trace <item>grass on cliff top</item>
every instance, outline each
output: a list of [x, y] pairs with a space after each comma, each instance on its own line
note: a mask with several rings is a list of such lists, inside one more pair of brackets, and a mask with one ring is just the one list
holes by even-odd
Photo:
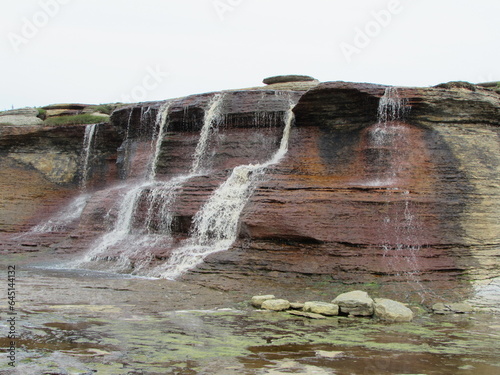
[[78, 114], [80, 115], [64, 116], [52, 117], [47, 119], [44, 123], [47, 125], [54, 125], [58, 126], [63, 125], [76, 125], [91, 124], [107, 122], [109, 121], [109, 116], [98, 116], [90, 114]]

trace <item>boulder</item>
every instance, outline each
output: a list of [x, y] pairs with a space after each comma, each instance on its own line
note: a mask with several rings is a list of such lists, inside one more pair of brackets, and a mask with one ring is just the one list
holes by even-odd
[[0, 119], [0, 123], [12, 125], [16, 126], [29, 125], [39, 125], [43, 123], [43, 122], [44, 121], [37, 117], [29, 116], [1, 116]]
[[253, 296], [251, 300], [251, 305], [257, 308], [261, 308], [264, 301], [273, 299], [277, 298], [273, 295], [260, 295], [258, 296]]
[[367, 293], [363, 291], [353, 291], [341, 294], [335, 298], [332, 302], [332, 304], [338, 305], [341, 313], [350, 315], [355, 316], [372, 316], [374, 312], [374, 303], [373, 299], [369, 297]]
[[335, 304], [323, 302], [313, 301], [309, 302], [305, 302], [303, 310], [306, 312], [310, 312], [328, 316], [337, 316], [339, 313], [339, 306]]
[[25, 107], [25, 108], [9, 110], [7, 111], [0, 112], [0, 117], [7, 116], [17, 116], [36, 117], [38, 114], [38, 110], [34, 108], [30, 107]]
[[393, 300], [380, 298], [376, 298], [374, 305], [374, 314], [378, 319], [391, 322], [410, 322], [413, 318], [413, 312], [407, 307], [401, 303]]
[[290, 302], [286, 300], [282, 299], [268, 299], [263, 302], [261, 307], [264, 309], [268, 310], [277, 311], [284, 311], [289, 309], [290, 307]]
[[290, 304], [290, 308], [296, 310], [301, 310], [303, 309], [305, 305], [304, 303], [295, 302]]
[[278, 75], [280, 76], [276, 76], [265, 78], [262, 82], [267, 85], [280, 83], [297, 82], [301, 82], [316, 81], [316, 79], [312, 77], [305, 75]]
[[16, 126], [23, 125], [39, 125], [44, 122], [38, 117], [38, 110], [34, 108], [27, 107], [25, 108], [12, 110], [0, 112], [0, 124], [8, 124]]

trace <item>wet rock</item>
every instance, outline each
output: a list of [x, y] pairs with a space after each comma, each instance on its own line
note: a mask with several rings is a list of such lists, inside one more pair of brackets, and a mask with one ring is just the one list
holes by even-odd
[[466, 303], [452, 303], [448, 304], [444, 303], [437, 303], [432, 306], [433, 313], [442, 315], [449, 314], [457, 314], [472, 313], [475, 309], [470, 305]]
[[277, 298], [273, 295], [261, 295], [259, 296], [253, 296], [251, 299], [251, 305], [257, 308], [261, 308], [264, 301], [275, 299]]
[[337, 316], [339, 313], [339, 306], [335, 304], [323, 302], [315, 301], [309, 301], [311, 302], [306, 302], [303, 309], [306, 312], [310, 312], [327, 316]]
[[275, 311], [284, 311], [289, 309], [290, 307], [290, 302], [286, 300], [282, 299], [270, 299], [265, 301], [264, 301], [261, 306], [263, 309]]
[[326, 316], [319, 314], [310, 312], [298, 311], [288, 311], [288, 313], [292, 315], [297, 316], [303, 317], [311, 319], [326, 319]]
[[409, 322], [413, 320], [413, 312], [407, 307], [401, 303], [393, 300], [380, 298], [376, 298], [374, 301], [374, 316], [381, 320], [392, 322]]
[[338, 305], [341, 313], [350, 315], [351, 316], [372, 316], [374, 312], [374, 303], [373, 299], [369, 297], [367, 293], [363, 291], [351, 291], [353, 292], [344, 293], [336, 297], [332, 302], [332, 304]]
[[262, 82], [267, 85], [281, 83], [297, 82], [301, 82], [316, 81], [316, 79], [312, 77], [305, 75], [278, 75], [280, 76], [276, 76], [265, 78]]

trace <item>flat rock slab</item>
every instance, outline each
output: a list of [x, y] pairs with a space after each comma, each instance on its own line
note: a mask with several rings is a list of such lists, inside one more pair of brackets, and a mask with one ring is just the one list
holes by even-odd
[[309, 318], [310, 319], [326, 319], [326, 316], [319, 314], [309, 312], [297, 311], [289, 311], [287, 312], [291, 315]]
[[282, 83], [295, 82], [299, 82], [316, 81], [316, 79], [312, 77], [305, 75], [278, 75], [280, 76], [276, 76], [265, 78], [262, 82], [267, 85], [272, 84]]

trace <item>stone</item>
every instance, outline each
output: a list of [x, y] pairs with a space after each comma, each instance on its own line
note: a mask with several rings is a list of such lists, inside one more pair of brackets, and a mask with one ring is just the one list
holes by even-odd
[[467, 303], [453, 303], [449, 305], [451, 310], [455, 313], [460, 314], [470, 313], [474, 312], [474, 307]]
[[275, 299], [277, 298], [273, 295], [261, 295], [257, 296], [253, 296], [251, 299], [251, 305], [257, 308], [261, 308], [264, 301], [265, 302], [267, 300]]
[[30, 107], [26, 107], [24, 108], [16, 109], [4, 111], [0, 112], [0, 121], [2, 121], [1, 117], [8, 116], [17, 116], [32, 117], [36, 117], [38, 114], [38, 110], [34, 108]]
[[268, 299], [263, 302], [261, 306], [262, 308], [263, 309], [275, 311], [284, 311], [289, 309], [290, 307], [290, 302], [286, 300], [282, 299]]
[[413, 320], [413, 314], [412, 310], [407, 307], [403, 304], [399, 302], [388, 299], [376, 298], [374, 301], [374, 316], [379, 319], [384, 321], [393, 322], [409, 322]]
[[315, 78], [305, 75], [278, 75], [280, 76], [276, 76], [265, 78], [262, 82], [267, 85], [280, 83], [299, 82], [303, 82], [316, 81]]
[[345, 356], [345, 352], [339, 351], [332, 351], [316, 350], [315, 353], [317, 357], [329, 358], [331, 359], [344, 357]]
[[30, 107], [24, 108], [11, 110], [0, 112], [0, 124], [4, 124], [14, 126], [24, 126], [41, 125], [44, 121], [36, 116], [38, 116], [38, 110]]
[[432, 306], [433, 313], [441, 315], [452, 314], [458, 314], [471, 313], [475, 310], [470, 304], [466, 303], [437, 303]]
[[305, 302], [303, 310], [306, 312], [310, 312], [319, 314], [327, 316], [335, 316], [339, 315], [339, 306], [335, 304], [323, 302], [315, 301], [311, 301], [309, 302]]
[[374, 312], [374, 303], [373, 299], [369, 297], [367, 293], [363, 291], [353, 291], [341, 294], [335, 298], [332, 302], [332, 304], [338, 305], [341, 313], [346, 314], [353, 316], [372, 316]]
[[296, 302], [292, 302], [290, 305], [290, 308], [296, 310], [301, 310], [303, 309], [305, 304], [303, 303]]
[[289, 311], [287, 312], [291, 315], [303, 317], [311, 319], [317, 319], [321, 320], [322, 319], [326, 319], [326, 316], [319, 314], [309, 312], [299, 311]]
[[37, 117], [24, 116], [20, 116], [16, 115], [17, 116], [1, 116], [0, 119], [0, 124], [4, 124], [16, 126], [22, 126], [39, 125], [43, 124], [43, 120]]

